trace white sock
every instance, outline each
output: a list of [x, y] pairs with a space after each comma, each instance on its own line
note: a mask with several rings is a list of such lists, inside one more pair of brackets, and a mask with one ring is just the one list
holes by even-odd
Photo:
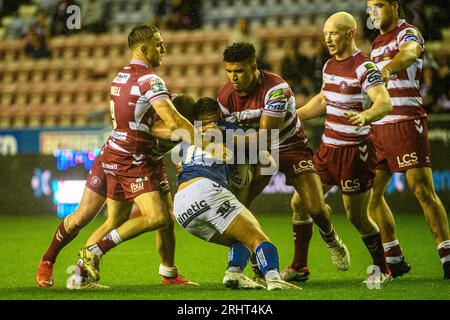
[[313, 223], [313, 219], [311, 217], [306, 220], [296, 220], [292, 219], [292, 224], [297, 225], [303, 225]]
[[159, 274], [162, 276], [172, 278], [177, 277], [178, 273], [178, 270], [176, 266], [170, 267], [165, 266], [161, 264], [160, 263], [159, 270]]
[[116, 245], [120, 244], [122, 241], [122, 240], [116, 229], [114, 229], [109, 233], [111, 237], [111, 238]]
[[98, 246], [97, 244], [93, 244], [95, 245], [91, 245], [88, 249], [90, 249], [88, 250], [95, 254], [99, 257], [100, 257], [104, 254]]
[[229, 267], [228, 270], [229, 272], [236, 273], [242, 273], [242, 271], [240, 267], [232, 266], [233, 267]]

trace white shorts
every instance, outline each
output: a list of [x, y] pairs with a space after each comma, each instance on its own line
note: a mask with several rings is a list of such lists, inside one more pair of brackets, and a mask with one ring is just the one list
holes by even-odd
[[229, 190], [218, 184], [206, 178], [197, 181], [175, 194], [174, 199], [174, 210], [175, 218], [182, 227], [192, 234], [204, 240], [209, 241], [216, 232], [224, 233], [227, 228], [237, 215], [246, 209]]

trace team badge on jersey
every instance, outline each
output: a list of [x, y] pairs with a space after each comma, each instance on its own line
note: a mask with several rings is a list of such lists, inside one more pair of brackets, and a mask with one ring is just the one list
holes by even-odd
[[348, 83], [344, 81], [342, 81], [341, 83], [340, 81], [339, 87], [340, 91], [345, 93], [346, 92], [348, 91], [348, 87], [349, 87]]
[[162, 80], [158, 79], [151, 79], [149, 82], [150, 87], [153, 92], [156, 93], [162, 92], [166, 92], [168, 91], [165, 85]]

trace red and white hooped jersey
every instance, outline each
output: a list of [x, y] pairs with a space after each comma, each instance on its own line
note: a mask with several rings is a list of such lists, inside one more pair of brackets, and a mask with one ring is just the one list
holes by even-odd
[[107, 145], [113, 149], [122, 152], [140, 156], [145, 156], [150, 147], [155, 144], [155, 138], [150, 135], [150, 129], [154, 121], [158, 119], [157, 114], [151, 104], [160, 99], [170, 99], [170, 94], [163, 80], [157, 75], [145, 64], [138, 60], [132, 60], [130, 64], [122, 69], [116, 76], [112, 82], [110, 100], [110, 108], [113, 125], [113, 130]]
[[372, 124], [378, 125], [422, 118], [426, 117], [426, 113], [422, 106], [423, 105], [420, 93], [420, 84], [424, 60], [424, 40], [419, 30], [414, 26], [401, 19], [393, 30], [385, 34], [381, 34], [373, 41], [371, 51], [371, 58], [377, 65], [381, 71], [399, 52], [400, 47], [406, 42], [413, 41], [419, 44], [422, 49], [422, 51], [418, 59], [405, 70], [396, 74], [392, 74], [388, 85], [388, 89], [391, 99], [393, 107], [393, 111], [382, 119]]
[[369, 139], [370, 126], [366, 126], [359, 128], [348, 121], [345, 115], [346, 112], [360, 112], [371, 106], [371, 101], [367, 94], [369, 89], [376, 86], [384, 86], [379, 70], [373, 62], [364, 54], [358, 49], [348, 58], [344, 60], [338, 60], [334, 57], [327, 61], [323, 69], [323, 82], [322, 93], [326, 99], [326, 115], [325, 129], [322, 138], [323, 143], [329, 145], [338, 146], [353, 145]]
[[261, 115], [265, 115], [284, 118], [284, 122], [279, 134], [279, 146], [282, 147], [288, 144], [300, 141], [306, 142], [306, 138], [304, 134], [302, 125], [296, 113], [296, 106], [294, 94], [285, 80], [275, 74], [268, 72], [259, 70], [259, 82], [257, 86], [249, 96], [239, 96], [230, 82], [220, 91], [217, 101], [218, 101], [225, 119], [227, 121], [235, 123], [258, 130], [259, 128]]

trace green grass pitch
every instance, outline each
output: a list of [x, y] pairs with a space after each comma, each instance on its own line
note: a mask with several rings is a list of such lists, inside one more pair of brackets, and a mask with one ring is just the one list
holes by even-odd
[[[107, 290], [95, 290], [73, 291], [65, 289], [65, 282], [69, 275], [66, 271], [67, 267], [75, 263], [78, 250], [93, 230], [103, 221], [102, 217], [97, 218], [70, 244], [61, 253], [55, 267], [55, 288], [38, 288], [35, 282], [35, 273], [38, 262], [52, 237], [59, 220], [53, 217], [0, 216], [0, 275], [0, 299], [96, 299], [109, 300], [113, 299], [200, 300], [206, 299], [237, 300], [263, 300], [352, 299], [356, 300], [363, 299], [450, 299], [450, 281], [441, 280], [443, 275], [434, 241], [422, 215], [402, 215], [397, 217], [398, 234], [408, 261], [413, 266], [410, 274], [397, 279], [379, 290], [370, 290], [360, 282], [366, 278], [366, 266], [370, 265], [371, 259], [356, 231], [342, 215], [336, 214], [334, 218], [335, 227], [349, 248], [352, 262], [350, 270], [346, 272], [338, 272], [332, 264], [325, 246], [319, 236], [316, 227], [310, 249], [309, 262], [312, 272], [309, 280], [300, 286], [305, 290], [288, 292], [248, 291], [226, 290], [221, 283], [227, 260], [227, 249], [216, 245], [210, 244], [196, 238], [177, 226], [176, 230], [177, 238], [176, 262], [182, 274], [194, 281], [201, 283], [200, 287], [169, 287], [160, 285], [160, 278], [158, 274], [159, 258], [155, 249], [155, 233], [148, 233], [122, 244], [104, 256], [101, 269], [102, 283], [112, 288]], [[286, 266], [291, 260], [293, 248], [290, 215], [276, 215], [258, 215], [263, 228], [279, 250], [281, 267]], [[246, 273], [251, 274], [251, 268], [247, 268]]]

